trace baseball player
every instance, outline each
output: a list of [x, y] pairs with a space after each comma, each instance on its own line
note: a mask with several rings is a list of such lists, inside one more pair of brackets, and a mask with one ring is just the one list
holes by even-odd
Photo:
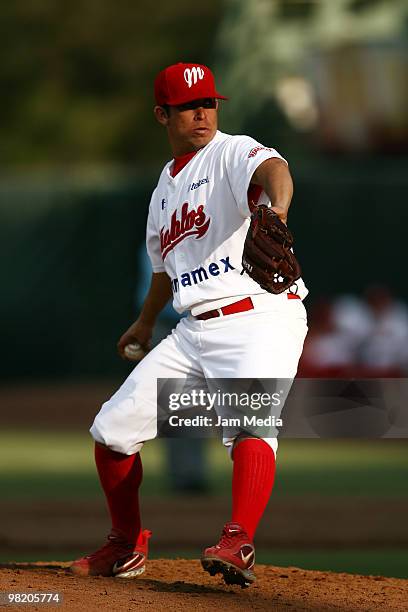
[[[112, 519], [112, 529], [105, 545], [94, 553], [74, 562], [70, 569], [77, 575], [99, 575], [131, 578], [144, 573], [150, 531], [141, 528], [138, 491], [142, 479], [141, 451], [143, 444], [157, 435], [156, 410], [156, 379], [185, 378], [294, 378], [307, 330], [305, 310], [302, 301], [308, 292], [300, 278], [293, 287], [277, 295], [267, 292], [247, 274], [241, 274], [243, 247], [253, 207], [268, 203], [285, 224], [293, 190], [288, 165], [275, 149], [264, 146], [248, 136], [232, 136], [217, 130], [218, 99], [227, 99], [216, 91], [213, 73], [204, 65], [179, 63], [160, 71], [155, 82], [155, 118], [166, 130], [173, 158], [164, 167], [152, 196], [148, 215], [146, 244], [153, 271], [151, 285], [139, 317], [118, 341], [118, 351], [123, 358], [136, 346], [145, 350], [145, 356], [110, 400], [104, 403], [91, 428], [95, 444], [96, 465]], [[232, 493], [232, 515], [224, 527], [219, 542], [203, 551], [202, 566], [211, 574], [221, 573], [226, 583], [247, 586], [256, 579], [253, 571], [255, 559], [254, 535], [271, 493], [274, 480], [277, 439], [251, 436], [238, 430], [235, 435], [222, 439], [233, 460]], [[171, 297], [177, 312], [188, 312], [168, 337], [148, 353], [149, 345], [156, 318]]]

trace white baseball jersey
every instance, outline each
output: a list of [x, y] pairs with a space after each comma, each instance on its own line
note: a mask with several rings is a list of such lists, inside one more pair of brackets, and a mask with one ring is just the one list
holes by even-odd
[[[241, 263], [243, 247], [249, 224], [248, 188], [254, 172], [264, 160], [275, 157], [283, 159], [275, 149], [265, 147], [250, 137], [241, 135], [233, 136], [218, 131], [212, 141], [199, 151], [175, 177], [171, 176], [172, 161], [165, 165], [151, 199], [148, 218], [146, 244], [154, 272], [166, 272], [171, 279], [173, 294], [173, 307], [180, 313], [189, 309], [194, 316], [214, 308], [219, 308], [237, 298], [266, 292], [246, 274], [241, 275], [242, 267]], [[300, 278], [296, 283], [298, 296], [302, 299], [308, 294], [303, 282]], [[263, 191], [257, 203], [268, 203], [268, 197]]]
[[[289, 299], [285, 293], [275, 295], [265, 292], [247, 275], [240, 275], [243, 246], [249, 224], [248, 188], [254, 171], [265, 159], [281, 156], [273, 149], [264, 147], [248, 136], [231, 136], [218, 131], [213, 140], [196, 154], [175, 177], [171, 176], [172, 161], [165, 166], [151, 200], [147, 232], [147, 247], [154, 272], [166, 272], [171, 278], [176, 311], [191, 310], [192, 314], [182, 319], [168, 337], [163, 340], [138, 364], [118, 391], [103, 405], [90, 430], [95, 440], [118, 452], [132, 454], [139, 451], [144, 442], [157, 436], [157, 378], [179, 378], [198, 382], [230, 378], [281, 378], [291, 381], [295, 376], [307, 329], [305, 307], [300, 299]], [[201, 313], [231, 303], [250, 294], [255, 308], [247, 311], [202, 321], [194, 317]], [[307, 292], [302, 281], [297, 281], [299, 297], [304, 298]], [[276, 454], [277, 437], [264, 438]], [[224, 436], [224, 446], [231, 447], [235, 438], [228, 435]], [[267, 203], [266, 194], [262, 193], [257, 202]]]

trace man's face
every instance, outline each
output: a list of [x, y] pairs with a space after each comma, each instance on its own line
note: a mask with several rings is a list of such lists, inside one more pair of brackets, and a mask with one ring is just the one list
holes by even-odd
[[200, 100], [195, 100], [184, 105], [168, 107], [167, 113], [161, 114], [156, 110], [162, 107], [156, 107], [155, 112], [159, 122], [166, 126], [171, 147], [175, 156], [179, 156], [190, 152], [199, 150], [208, 144], [213, 138], [217, 130], [217, 117], [218, 101], [213, 98], [205, 98]]

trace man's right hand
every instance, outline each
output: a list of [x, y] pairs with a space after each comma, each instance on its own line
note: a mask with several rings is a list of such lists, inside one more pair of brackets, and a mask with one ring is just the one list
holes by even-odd
[[147, 354], [151, 347], [151, 340], [154, 327], [143, 322], [139, 318], [132, 324], [126, 332], [122, 335], [117, 344], [117, 349], [120, 356], [124, 359], [129, 359], [125, 352], [125, 347], [130, 344], [139, 344]]
[[171, 282], [169, 276], [164, 272], [159, 273], [153, 273], [150, 288], [145, 300], [140, 314], [138, 318], [121, 337], [117, 345], [118, 352], [123, 359], [135, 360], [130, 356], [132, 351], [127, 356], [125, 352], [125, 347], [130, 344], [135, 344], [140, 345], [142, 350], [146, 353], [151, 349], [151, 340], [156, 319], [159, 314], [169, 300], [172, 294]]

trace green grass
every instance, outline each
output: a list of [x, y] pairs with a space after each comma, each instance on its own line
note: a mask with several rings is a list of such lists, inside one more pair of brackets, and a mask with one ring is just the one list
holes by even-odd
[[[294, 549], [276, 550], [256, 549], [257, 563], [286, 567], [295, 566], [303, 569], [351, 573], [356, 574], [385, 576], [408, 579], [407, 552], [403, 550], [391, 548], [373, 549], [344, 549], [340, 550], [310, 549], [300, 550]], [[200, 551], [195, 549], [175, 550], [171, 551], [165, 550], [156, 550], [152, 549], [149, 553], [149, 558], [153, 559], [162, 558], [180, 558], [197, 559]], [[9, 556], [0, 555], [0, 563], [15, 562], [28, 562], [38, 560], [38, 552], [33, 551], [31, 554], [28, 550], [24, 555], [17, 556], [13, 554], [12, 560]], [[79, 556], [82, 551], [74, 550], [58, 556], [54, 553], [40, 555], [42, 561], [70, 561]]]
[[294, 566], [306, 569], [324, 570], [367, 575], [379, 575], [400, 578], [408, 578], [407, 557], [407, 551], [400, 549], [367, 549], [361, 550], [357, 549], [329, 550], [294, 550], [286, 549], [271, 551], [257, 551], [257, 559], [258, 563], [272, 564], [285, 567]]
[[[385, 440], [368, 441], [364, 440], [283, 440], [278, 451], [278, 465], [274, 496], [286, 496], [308, 494], [331, 495], [408, 496], [408, 445], [404, 442]], [[0, 490], [3, 498], [93, 497], [100, 494], [100, 490], [93, 460], [93, 442], [88, 434], [73, 432], [24, 432], [11, 430], [0, 432]], [[145, 476], [143, 490], [145, 494], [171, 492], [168, 487], [165, 446], [163, 440], [156, 440], [145, 445], [142, 452]], [[209, 440], [207, 449], [208, 471], [211, 487], [215, 494], [229, 493], [232, 463], [221, 443], [215, 440]]]
[[[407, 550], [390, 548], [378, 549], [344, 549], [340, 550], [322, 549], [284, 549], [269, 550], [257, 548], [256, 553], [256, 563], [287, 567], [293, 566], [305, 569], [326, 571], [343, 572], [366, 575], [379, 575], [400, 578], [408, 578], [407, 555]], [[152, 551], [151, 558], [169, 557], [174, 558], [197, 558], [197, 551], [181, 550], [170, 552]]]
[[[311, 495], [362, 496], [377, 498], [407, 497], [408, 446], [406, 442], [387, 440], [283, 440], [280, 444], [274, 497], [290, 497]], [[28, 504], [32, 500], [62, 499], [66, 500], [103, 498], [95, 469], [93, 457], [93, 441], [87, 433], [69, 432], [29, 432], [8, 430], [0, 432], [0, 495], [2, 499], [21, 500]], [[283, 549], [257, 551], [258, 562], [286, 566], [292, 565], [304, 568], [401, 577], [407, 577], [407, 555], [402, 549], [299, 550]], [[142, 494], [171, 495], [167, 475], [166, 447], [162, 439], [145, 444], [142, 452], [145, 475]], [[209, 439], [207, 448], [208, 472], [213, 492], [218, 495], [230, 495], [232, 461], [219, 441]], [[152, 557], [180, 557], [197, 558], [198, 550], [169, 551], [153, 550]], [[59, 556], [52, 551], [49, 556], [41, 554], [42, 560], [69, 560], [79, 555], [79, 550]], [[17, 561], [28, 561], [39, 558], [38, 552], [28, 550], [23, 557], [13, 558]], [[2, 563], [10, 559], [2, 555]]]

